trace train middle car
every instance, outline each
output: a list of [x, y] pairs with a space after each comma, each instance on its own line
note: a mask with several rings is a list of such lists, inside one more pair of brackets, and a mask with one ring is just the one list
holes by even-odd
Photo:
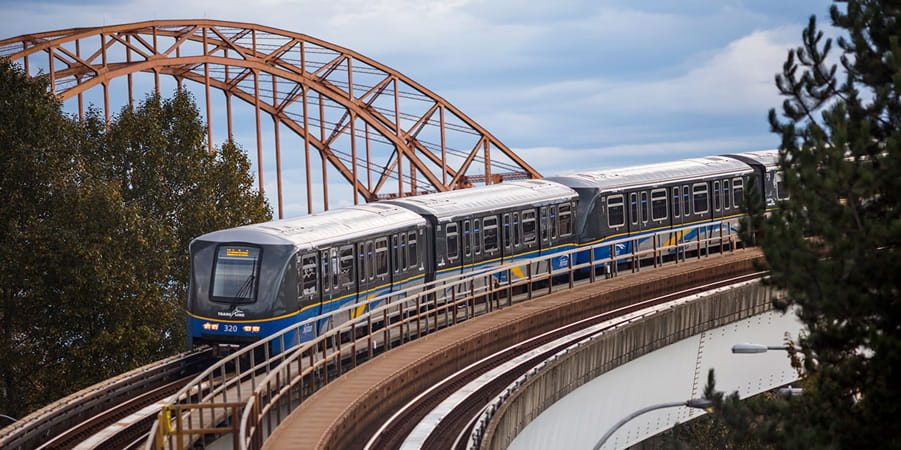
[[[193, 240], [190, 250], [192, 264], [188, 304], [189, 344], [247, 344], [286, 327], [353, 302], [361, 307], [353, 312], [364, 313], [376, 296], [420, 283], [486, 269], [518, 260], [594, 245], [624, 237], [631, 238], [625, 245], [598, 247], [593, 255], [586, 251], [576, 253], [577, 263], [622, 255], [653, 246], [668, 246], [700, 237], [741, 214], [741, 200], [753, 177], [769, 208], [782, 197], [776, 164], [778, 151], [759, 151], [608, 170], [583, 172], [539, 180], [528, 180], [373, 203], [296, 218], [246, 226], [210, 233]], [[315, 324], [303, 330], [299, 339], [308, 339], [320, 331]], [[564, 255], [549, 261], [555, 268], [565, 267], [569, 261]], [[549, 269], [546, 265], [529, 267], [539, 271]], [[511, 270], [511, 276], [524, 276]]]

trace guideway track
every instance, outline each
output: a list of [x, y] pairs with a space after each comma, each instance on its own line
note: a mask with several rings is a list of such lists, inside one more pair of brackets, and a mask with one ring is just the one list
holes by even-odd
[[110, 379], [59, 400], [33, 413], [12, 425], [0, 430], [0, 448], [14, 450], [27, 450], [41, 448], [63, 449], [76, 448], [112, 425], [127, 418], [137, 420], [134, 426], [120, 427], [122, 432], [108, 432], [110, 442], [92, 441], [89, 448], [126, 448], [136, 441], [143, 441], [140, 436], [149, 431], [157, 411], [149, 411], [147, 419], [139, 420], [137, 413], [170, 396], [197, 373], [213, 361], [210, 349], [201, 349], [161, 360]]
[[[633, 313], [678, 299], [732, 284], [759, 278], [762, 273], [749, 273], [653, 298], [600, 314], [563, 326], [499, 351], [442, 380], [430, 389], [407, 404], [386, 422], [368, 442], [366, 449], [391, 449], [412, 447], [431, 448], [465, 448], [469, 430], [483, 407], [506, 387], [540, 362], [586, 338], [586, 333], [577, 333], [606, 321], [605, 329], [634, 320]], [[452, 410], [442, 412], [440, 422], [425, 425], [420, 423], [426, 415], [438, 415], [431, 412], [453, 393], [457, 393]], [[431, 428], [428, 436], [409, 437], [414, 428]], [[503, 367], [507, 362], [522, 355], [523, 359]], [[476, 383], [472, 383], [489, 372], [493, 375]], [[471, 391], [461, 392], [461, 388], [478, 386]]]
[[560, 292], [494, 312], [435, 333], [408, 344], [398, 351], [388, 352], [345, 374], [301, 404], [264, 444], [264, 448], [361, 448], [383, 423], [402, 406], [440, 380], [493, 353], [564, 325], [594, 315], [618, 309], [642, 301], [743, 274], [755, 272], [755, 262], [762, 257], [759, 251], [750, 249], [624, 276], [574, 290]]

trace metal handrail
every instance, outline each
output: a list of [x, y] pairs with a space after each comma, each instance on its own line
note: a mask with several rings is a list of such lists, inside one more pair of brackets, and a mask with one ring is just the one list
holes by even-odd
[[[380, 338], [386, 352], [396, 339], [400, 344], [418, 337], [441, 324], [449, 326], [458, 322], [458, 308], [464, 311], [463, 321], [473, 316], [477, 300], [484, 298], [484, 312], [493, 310], [492, 297], [496, 298], [496, 307], [501, 308], [499, 293], [505, 292], [508, 304], [512, 304], [512, 289], [518, 286], [527, 286], [527, 300], [539, 295], [532, 290], [535, 282], [548, 280], [547, 293], [555, 288], [552, 278], [568, 275], [571, 288], [577, 271], [604, 266], [612, 269], [607, 275], [616, 276], [618, 262], [631, 261], [632, 271], [641, 270], [637, 262], [652, 259], [656, 267], [665, 255], [676, 254], [675, 261], [684, 260], [684, 250], [697, 249], [699, 258], [711, 248], [723, 248], [727, 241], [731, 250], [735, 248], [738, 234], [733, 231], [736, 219], [719, 223], [688, 226], [675, 231], [670, 229], [639, 237], [629, 237], [524, 260], [518, 260], [489, 270], [459, 275], [350, 304], [330, 313], [298, 323], [231, 355], [205, 371], [174, 397], [185, 403], [192, 399], [191, 391], [202, 392], [201, 386], [208, 386], [205, 394], [197, 394], [194, 402], [215, 404], [218, 396], [221, 403], [245, 402], [240, 425], [241, 447], [262, 445], [262, 417], [281, 423], [282, 398], [296, 388], [299, 392], [297, 406], [305, 399], [304, 389], [311, 394], [330, 382], [330, 369], [338, 376], [343, 372], [343, 359], [350, 359], [351, 369], [356, 366], [357, 355], [366, 350], [371, 358]], [[270, 343], [276, 342], [279, 349], [287, 349], [303, 327], [323, 320], [337, 325], [321, 335], [290, 350], [270, 355]], [[666, 245], [673, 235], [699, 229], [695, 239], [687, 242], [677, 238], [673, 244]], [[157, 420], [152, 433], [152, 442], [167, 444]], [[595, 248], [611, 247], [611, 257], [594, 260]], [[567, 255], [568, 266], [555, 270], [550, 261]], [[377, 307], [357, 316], [352, 312], [364, 304], [378, 303]], [[617, 244], [633, 243], [631, 252], [619, 255], [615, 251]], [[573, 254], [589, 253], [588, 262], [573, 264]], [[653, 237], [652, 249], [640, 250], [639, 243]], [[265, 360], [256, 363], [254, 351], [262, 346]], [[537, 274], [531, 269], [545, 262], [546, 269]], [[525, 276], [519, 279], [513, 276], [514, 269], [520, 269]], [[246, 356], [249, 363], [243, 370], [239, 361]], [[288, 411], [296, 407], [288, 395]], [[595, 270], [589, 270], [591, 282], [595, 281]], [[234, 367], [234, 372], [226, 373], [225, 367]], [[249, 392], [241, 386], [249, 382]], [[228, 398], [229, 391], [238, 398]], [[707, 231], [702, 239], [700, 230]], [[269, 431], [275, 428], [269, 423]]]

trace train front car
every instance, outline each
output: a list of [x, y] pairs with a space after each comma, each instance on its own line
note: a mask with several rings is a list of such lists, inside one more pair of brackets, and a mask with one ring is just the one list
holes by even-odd
[[191, 273], [188, 303], [189, 348], [205, 344], [228, 345], [242, 345], [254, 342], [267, 335], [292, 323], [289, 315], [296, 311], [296, 299], [287, 299], [284, 294], [287, 269], [295, 252], [295, 246], [292, 241], [272, 234], [261, 232], [252, 226], [214, 232], [195, 239], [190, 245]]
[[[191, 273], [188, 306], [189, 345], [244, 345], [261, 339], [292, 325], [334, 310], [352, 302], [362, 302], [358, 312], [366, 311], [372, 299], [388, 291], [400, 289], [425, 278], [424, 262], [430, 246], [426, 221], [415, 213], [397, 206], [376, 203], [334, 210], [302, 217], [251, 225], [209, 233], [194, 240], [190, 245]], [[290, 336], [288, 343], [310, 339], [331, 321], [317, 321], [309, 324]]]

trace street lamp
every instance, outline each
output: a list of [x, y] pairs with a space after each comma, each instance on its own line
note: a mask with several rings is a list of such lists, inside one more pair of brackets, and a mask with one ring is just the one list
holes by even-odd
[[741, 354], [764, 353], [770, 350], [781, 350], [786, 351], [793, 350], [797, 352], [802, 350], [801, 348], [796, 346], [788, 346], [784, 345], [778, 346], [770, 346], [761, 344], [747, 343], [734, 344], [731, 350], [733, 354]]
[[712, 406], [712, 401], [702, 398], [679, 402], [675, 402], [652, 405], [638, 410], [622, 419], [618, 422], [598, 441], [592, 450], [599, 450], [606, 442], [612, 434], [620, 428], [626, 423], [638, 416], [651, 411], [659, 409], [684, 406], [701, 409], [706, 409]]

